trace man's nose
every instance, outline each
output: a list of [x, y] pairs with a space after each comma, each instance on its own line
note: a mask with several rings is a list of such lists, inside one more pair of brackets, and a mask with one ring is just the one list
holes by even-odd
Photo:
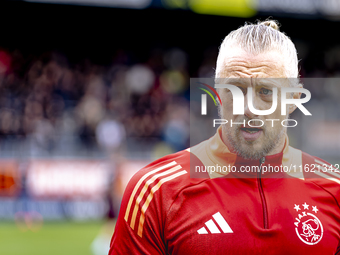
[[[245, 104], [244, 107], [244, 115], [251, 119], [256, 118], [254, 117], [258, 117], [259, 116], [251, 112], [249, 108], [248, 97], [248, 93], [246, 93], [244, 97], [245, 97], [244, 104]], [[253, 105], [255, 109], [260, 109], [257, 106], [258, 101], [256, 97], [255, 93], [252, 93], [252, 99]]]

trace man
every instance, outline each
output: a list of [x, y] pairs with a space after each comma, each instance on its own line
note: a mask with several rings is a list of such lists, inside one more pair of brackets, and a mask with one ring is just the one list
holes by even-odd
[[[222, 118], [245, 124], [231, 126], [226, 124], [221, 126], [213, 137], [189, 149], [159, 159], [138, 172], [131, 180], [126, 189], [114, 235], [111, 242], [110, 255], [118, 254], [340, 254], [340, 180], [332, 174], [318, 172], [312, 173], [305, 170], [312, 166], [333, 168], [327, 162], [290, 147], [285, 127], [279, 124], [286, 116], [282, 116], [280, 107], [267, 116], [255, 115], [245, 99], [244, 115], [232, 115], [233, 100], [229, 89], [218, 89], [222, 104], [219, 111]], [[299, 87], [296, 50], [290, 39], [278, 30], [276, 22], [266, 21], [261, 23], [246, 25], [230, 33], [221, 45], [216, 68], [216, 81], [233, 84], [243, 91], [246, 100], [249, 93], [248, 88], [252, 88], [253, 107], [259, 110], [267, 110], [271, 107], [274, 88]], [[211, 173], [203, 178], [190, 178], [190, 165], [203, 166], [221, 165], [231, 167], [237, 171]], [[300, 166], [305, 171], [292, 173], [281, 170], [288, 166]], [[248, 166], [258, 166], [257, 172], [241, 171]], [[295, 105], [287, 105], [287, 115], [295, 111]], [[278, 172], [262, 171], [271, 167], [282, 169]], [[291, 97], [296, 99], [300, 98], [300, 93], [291, 93]], [[264, 119], [276, 119], [281, 121], [268, 122]], [[279, 83], [276, 78], [268, 85], [268, 80], [279, 77]], [[259, 126], [261, 119], [265, 124]]]

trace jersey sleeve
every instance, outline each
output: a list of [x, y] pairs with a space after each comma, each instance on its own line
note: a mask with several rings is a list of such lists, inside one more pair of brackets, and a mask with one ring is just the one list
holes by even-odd
[[164, 224], [166, 220], [167, 211], [171, 205], [173, 194], [171, 187], [171, 182], [175, 181], [178, 177], [188, 173], [175, 160], [164, 160], [160, 162], [155, 162], [136, 173], [129, 182], [124, 193], [119, 215], [113, 236], [111, 241], [109, 255], [124, 254], [166, 254], [166, 245], [164, 241]]

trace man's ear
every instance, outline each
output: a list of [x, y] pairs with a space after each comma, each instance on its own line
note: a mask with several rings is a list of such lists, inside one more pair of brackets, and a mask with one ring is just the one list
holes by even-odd
[[[288, 110], [289, 114], [293, 113], [297, 107], [294, 103], [294, 105], [290, 104], [288, 107]], [[301, 97], [301, 93], [299, 93], [295, 92], [294, 94], [293, 92], [292, 98], [295, 99], [300, 99]], [[300, 83], [295, 87], [299, 88], [303, 88], [303, 85]]]

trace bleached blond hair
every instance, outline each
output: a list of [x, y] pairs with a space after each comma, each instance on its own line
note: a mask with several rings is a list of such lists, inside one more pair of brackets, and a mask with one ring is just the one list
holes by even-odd
[[256, 24], [247, 24], [233, 31], [226, 36], [221, 45], [220, 48], [216, 66], [216, 78], [222, 78], [220, 75], [221, 69], [224, 63], [224, 57], [227, 51], [233, 49], [231, 48], [237, 46], [249, 53], [256, 55], [270, 51], [275, 50], [282, 54], [285, 70], [285, 74], [287, 78], [299, 78], [297, 52], [293, 43], [289, 37], [279, 30], [279, 25], [277, 21], [271, 20], [267, 20]]

